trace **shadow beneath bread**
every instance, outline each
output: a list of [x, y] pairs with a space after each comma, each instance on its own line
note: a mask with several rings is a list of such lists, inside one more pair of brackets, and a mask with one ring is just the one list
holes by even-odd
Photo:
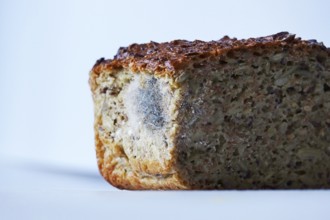
[[97, 168], [95, 169], [95, 173], [92, 169], [87, 170], [83, 170], [83, 168], [79, 168], [69, 167], [62, 165], [57, 165], [39, 162], [25, 162], [21, 164], [22, 168], [26, 170], [38, 172], [41, 172], [45, 174], [63, 176], [74, 178], [86, 179], [96, 181], [104, 182], [104, 180], [97, 170]]

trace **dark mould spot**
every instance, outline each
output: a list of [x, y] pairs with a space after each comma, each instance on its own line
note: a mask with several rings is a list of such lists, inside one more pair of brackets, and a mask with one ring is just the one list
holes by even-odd
[[326, 92], [330, 91], [330, 86], [326, 83], [324, 83], [323, 88], [324, 92]]
[[297, 73], [294, 73], [294, 77], [297, 79], [300, 79], [301, 77], [301, 75]]
[[324, 123], [326, 124], [329, 129], [330, 127], [330, 123], [326, 122]]
[[248, 128], [252, 128], [253, 126], [253, 122], [254, 120], [252, 116], [249, 116], [247, 120], [247, 126]]
[[293, 61], [287, 61], [286, 65], [288, 66], [292, 66], [293, 65]]
[[275, 100], [276, 107], [282, 103], [282, 98], [280, 97], [276, 97]]
[[317, 61], [322, 64], [326, 61], [327, 58], [325, 56], [317, 55], [316, 58]]
[[235, 74], [233, 74], [232, 73], [231, 78], [235, 79], [235, 80], [239, 78], [239, 75]]
[[242, 171], [241, 173], [241, 177], [244, 179], [249, 179], [252, 175], [251, 176], [251, 171], [247, 170], [248, 171]]
[[268, 94], [274, 94], [274, 88], [270, 86], [269, 85], [266, 89]]
[[207, 153], [208, 152], [210, 152], [214, 149], [210, 147], [206, 148]]
[[298, 70], [304, 70], [309, 71], [310, 69], [308, 65], [306, 65], [308, 64], [304, 62], [300, 62], [299, 65]]
[[291, 181], [287, 181], [286, 185], [289, 186], [291, 186], [293, 182]]
[[193, 66], [195, 68], [201, 68], [205, 65], [202, 63], [194, 63]]
[[101, 94], [105, 94], [109, 88], [107, 87], [105, 87], [101, 89]]
[[233, 156], [238, 156], [239, 154], [237, 149], [235, 149], [234, 153], [233, 151]]
[[243, 104], [252, 103], [253, 101], [252, 97], [249, 97], [243, 100]]
[[294, 172], [299, 175], [305, 175], [306, 173], [307, 172], [303, 170], [299, 170], [299, 171]]
[[298, 93], [302, 95], [305, 95], [305, 93], [302, 88]]
[[223, 60], [219, 60], [219, 64], [223, 65], [226, 64], [227, 64], [227, 62]]
[[238, 97], [232, 97], [231, 100], [231, 102], [237, 101], [238, 99]]
[[302, 162], [301, 161], [297, 161], [295, 164], [295, 167], [298, 168], [302, 166]]
[[235, 53], [231, 50], [227, 52], [227, 56], [230, 58], [235, 58]]
[[256, 142], [262, 140], [262, 136], [257, 136], [255, 140]]
[[316, 128], [321, 128], [322, 125], [321, 122], [315, 121], [311, 121], [311, 124]]
[[230, 122], [231, 120], [231, 116], [226, 116], [228, 115], [224, 116], [224, 121], [226, 122]]
[[315, 85], [312, 85], [303, 90], [308, 94], [309, 93], [312, 93], [315, 89]]
[[286, 90], [287, 94], [291, 95], [295, 92], [295, 88], [293, 87], [288, 87]]
[[319, 105], [314, 105], [312, 108], [312, 112], [318, 111], [317, 110], [321, 107]]
[[260, 66], [252, 64], [251, 67], [255, 69], [256, 69]]

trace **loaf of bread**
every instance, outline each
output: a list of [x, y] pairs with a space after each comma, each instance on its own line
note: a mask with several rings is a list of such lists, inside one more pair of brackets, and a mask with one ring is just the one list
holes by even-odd
[[118, 188], [127, 189], [290, 189], [307, 188], [330, 188], [330, 49], [314, 40], [302, 40], [285, 31], [271, 36], [241, 40], [225, 36], [219, 40], [210, 42], [177, 40], [164, 43], [133, 44], [120, 49], [113, 59], [99, 59], [91, 71], [89, 83], [93, 94], [95, 117], [95, 133], [96, 151], [100, 172], [107, 181]]

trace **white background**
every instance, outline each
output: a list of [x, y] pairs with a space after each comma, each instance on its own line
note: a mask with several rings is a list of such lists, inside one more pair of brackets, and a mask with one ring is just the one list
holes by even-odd
[[[99, 57], [112, 58], [120, 46], [126, 46], [132, 43], [143, 43], [151, 40], [161, 42], [175, 39], [200, 40], [216, 40], [226, 35], [239, 38], [264, 36], [282, 31], [288, 31], [296, 34], [304, 39], [317, 39], [330, 47], [330, 28], [329, 1], [286, 1], [282, 0], [264, 1], [213, 1], [209, 0], [197, 1], [180, 1], [176, 0], [158, 1], [103, 1], [99, 0], [87, 1], [36, 1], [0, 0], [0, 181], [0, 191], [5, 199], [0, 199], [0, 210], [9, 218], [9, 211], [16, 205], [23, 207], [30, 203], [32, 209], [41, 205], [45, 194], [54, 195], [46, 198], [56, 207], [61, 206], [61, 199], [66, 199], [70, 204], [89, 198], [94, 202], [103, 202], [92, 192], [100, 190], [107, 192], [116, 190], [104, 182], [99, 176], [96, 165], [93, 135], [93, 111], [91, 95], [88, 85], [88, 72]], [[253, 192], [234, 192], [194, 193], [188, 194], [176, 193], [161, 194], [169, 203], [160, 204], [178, 207], [169, 201], [186, 201], [182, 198], [192, 198], [191, 211], [198, 216], [196, 209], [199, 207], [198, 198], [207, 198], [213, 201], [211, 196], [232, 198], [227, 208], [222, 208], [223, 215], [228, 216], [235, 208], [245, 206], [241, 201], [257, 205], [256, 214], [265, 206], [275, 214], [276, 206], [284, 209], [285, 216], [311, 217], [313, 212], [320, 219], [329, 217], [325, 204], [330, 207], [330, 191], [296, 192], [265, 192]], [[158, 199], [152, 192], [136, 194], [117, 192], [109, 200], [109, 208], [114, 204], [115, 198], [123, 196], [129, 200], [131, 196]], [[216, 214], [218, 207], [207, 210], [211, 217]], [[149, 199], [142, 200], [147, 206], [152, 204]], [[89, 206], [81, 203], [80, 209]], [[42, 216], [47, 216], [47, 207]], [[75, 193], [79, 194], [80, 198], [75, 198]], [[40, 196], [32, 199], [35, 193]], [[309, 197], [315, 200], [303, 200]], [[67, 199], [67, 195], [74, 196]]]

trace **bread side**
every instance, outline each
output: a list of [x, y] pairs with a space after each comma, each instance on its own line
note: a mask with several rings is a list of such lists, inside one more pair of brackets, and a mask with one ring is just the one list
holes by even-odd
[[262, 48], [236, 49], [217, 59], [205, 59], [191, 65], [185, 72], [185, 80], [182, 84], [183, 101], [180, 108], [178, 120], [180, 125], [179, 135], [176, 141], [180, 173], [192, 189], [253, 189], [270, 188], [274, 189], [301, 188], [330, 188], [330, 92], [329, 88], [330, 76], [330, 60], [326, 51], [311, 47], [301, 50], [291, 45], [285, 46], [274, 46]]

